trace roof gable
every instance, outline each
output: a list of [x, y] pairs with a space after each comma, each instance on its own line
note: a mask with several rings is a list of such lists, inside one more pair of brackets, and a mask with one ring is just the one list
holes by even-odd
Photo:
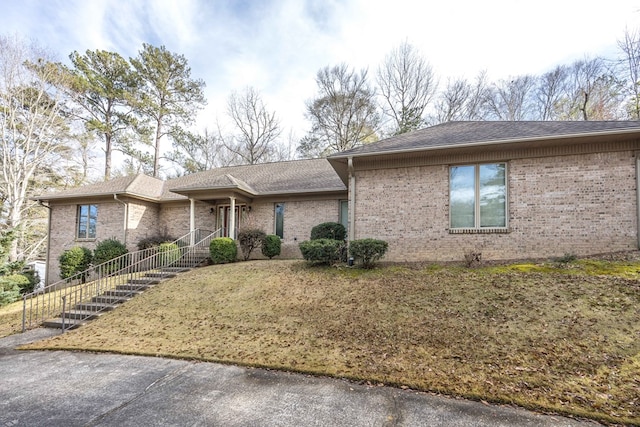
[[37, 200], [46, 200], [70, 198], [77, 198], [115, 195], [128, 195], [145, 199], [157, 199], [163, 192], [164, 181], [141, 174], [115, 178], [110, 180], [54, 192], [49, 192], [35, 198]]

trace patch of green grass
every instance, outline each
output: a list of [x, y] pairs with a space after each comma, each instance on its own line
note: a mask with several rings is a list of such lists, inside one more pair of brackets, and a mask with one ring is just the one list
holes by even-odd
[[329, 267], [309, 267], [299, 261], [256, 261], [200, 268], [159, 285], [86, 326], [54, 338], [27, 346], [34, 349], [69, 349], [166, 356], [264, 367], [365, 380], [495, 402], [513, 403], [528, 408], [587, 417], [611, 423], [640, 423], [640, 286], [636, 277], [638, 264], [576, 262], [561, 266], [525, 264], [483, 268], [388, 266], [370, 270]]

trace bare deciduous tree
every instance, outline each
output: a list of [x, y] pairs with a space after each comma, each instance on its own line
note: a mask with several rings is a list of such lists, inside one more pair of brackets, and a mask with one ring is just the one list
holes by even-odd
[[567, 85], [568, 71], [566, 66], [557, 66], [557, 67], [538, 78], [536, 88], [534, 92], [536, 102], [537, 118], [544, 121], [549, 120], [556, 120], [560, 117], [558, 109], [561, 104], [563, 99], [567, 96]]
[[531, 118], [531, 111], [534, 109], [531, 101], [531, 96], [535, 83], [535, 79], [529, 75], [523, 75], [505, 80], [500, 80], [492, 85], [487, 92], [485, 105], [487, 109], [488, 119], [511, 121], [525, 120]]
[[410, 43], [405, 42], [390, 52], [377, 71], [377, 80], [380, 93], [384, 100], [383, 112], [392, 120], [392, 134], [399, 134], [418, 129], [424, 126], [424, 114], [426, 108], [435, 95], [437, 88], [437, 80], [431, 66]]
[[618, 40], [618, 45], [623, 55], [620, 66], [624, 83], [623, 85], [626, 98], [625, 105], [628, 117], [634, 120], [640, 120], [640, 30], [631, 31], [626, 29], [623, 40]]
[[27, 197], [33, 194], [35, 185], [54, 178], [56, 165], [61, 163], [60, 157], [68, 153], [68, 122], [62, 110], [61, 94], [55, 88], [67, 83], [62, 81], [66, 76], [59, 72], [59, 67], [48, 60], [50, 56], [48, 52], [34, 45], [28, 45], [19, 39], [0, 36], [0, 149], [1, 169], [0, 192], [2, 199], [1, 222], [5, 231], [14, 231], [17, 235], [17, 239], [12, 241], [9, 252], [9, 261], [15, 261], [22, 258], [26, 252], [35, 253], [35, 248], [27, 248], [25, 234], [31, 227], [29, 222], [28, 211], [31, 205]]
[[485, 108], [489, 87], [487, 75], [483, 70], [476, 78], [472, 84], [465, 79], [460, 78], [448, 81], [446, 88], [439, 95], [435, 104], [435, 114], [434, 121], [438, 123], [461, 120], [484, 120], [486, 115]]
[[368, 85], [366, 69], [359, 72], [349, 69], [345, 63], [334, 67], [326, 67], [318, 71], [316, 81], [319, 91], [317, 97], [307, 103], [307, 118], [311, 121], [312, 127], [310, 134], [302, 139], [297, 151], [304, 157], [316, 157], [350, 149], [369, 141], [377, 140], [376, 132], [380, 121], [375, 100], [375, 91]]
[[234, 92], [230, 95], [227, 104], [227, 113], [236, 128], [232, 137], [221, 137], [224, 144], [229, 150], [240, 158], [242, 163], [249, 164], [255, 164], [270, 161], [276, 149], [275, 144], [281, 133], [280, 123], [275, 114], [267, 109], [258, 91], [251, 87], [247, 87], [242, 93]]
[[569, 81], [570, 87], [568, 101], [565, 106], [563, 119], [576, 120], [615, 120], [618, 116], [619, 92], [617, 83], [613, 77], [613, 73], [607, 68], [602, 58], [585, 59], [574, 62], [569, 68]]

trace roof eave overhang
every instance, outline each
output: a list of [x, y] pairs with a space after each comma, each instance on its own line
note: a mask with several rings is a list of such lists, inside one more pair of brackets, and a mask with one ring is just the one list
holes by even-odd
[[62, 194], [58, 195], [55, 194], [38, 196], [28, 198], [31, 200], [39, 202], [76, 201], [84, 199], [111, 198], [115, 195], [119, 197], [121, 196], [138, 199], [139, 200], [153, 202], [157, 203], [163, 201], [158, 197], [151, 197], [131, 192], [124, 191], [116, 191], [107, 193], [89, 194], [67, 195]]
[[346, 187], [344, 188], [337, 188], [333, 187], [331, 188], [327, 188], [308, 190], [304, 190], [286, 191], [287, 192], [280, 191], [266, 192], [262, 192], [257, 196], [262, 197], [287, 196], [302, 196], [324, 194], [336, 194], [345, 193], [348, 191]]

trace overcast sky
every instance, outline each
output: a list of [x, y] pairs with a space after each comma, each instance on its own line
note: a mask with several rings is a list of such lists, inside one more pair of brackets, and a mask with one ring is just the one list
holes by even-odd
[[509, 0], [342, 0], [25, 0], [0, 0], [0, 31], [6, 35], [16, 34], [33, 39], [48, 47], [67, 63], [70, 52], [100, 49], [115, 51], [128, 58], [135, 55], [145, 42], [185, 55], [192, 68], [192, 76], [205, 80], [208, 106], [199, 117], [198, 128], [215, 127], [216, 116], [223, 116], [226, 99], [232, 91], [252, 86], [260, 91], [269, 109], [276, 111], [287, 134], [291, 128], [299, 138], [307, 131], [304, 117], [305, 101], [313, 97], [316, 89], [314, 78], [318, 68], [343, 62], [355, 68], [368, 68], [372, 78], [378, 65], [392, 48], [405, 40], [419, 48], [443, 82], [449, 77], [473, 77], [483, 70], [494, 80], [525, 73], [540, 74], [560, 64], [567, 64], [586, 55], [616, 56], [616, 41], [622, 38], [625, 28], [640, 29], [640, 0], [543, 0], [531, 1]]

